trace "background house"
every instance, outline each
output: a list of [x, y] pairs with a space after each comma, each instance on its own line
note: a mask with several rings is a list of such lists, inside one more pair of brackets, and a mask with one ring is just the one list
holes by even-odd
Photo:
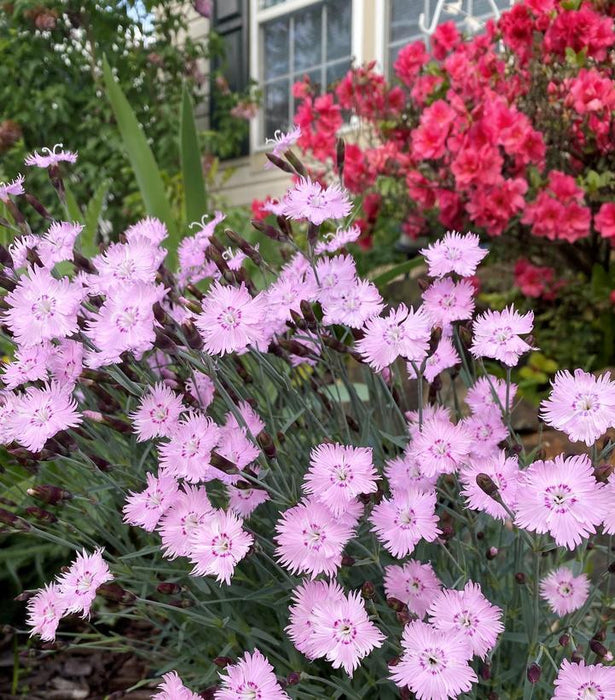
[[[235, 173], [219, 190], [230, 204], [247, 204], [253, 199], [284, 191], [289, 179], [277, 170], [263, 171], [265, 142], [278, 129], [286, 130], [292, 122], [295, 106], [291, 86], [306, 74], [323, 88], [341, 78], [352, 64], [375, 60], [380, 69], [390, 75], [398, 50], [407, 43], [421, 38], [426, 40], [438, 23], [453, 19], [466, 32], [480, 31], [485, 21], [511, 5], [513, 0], [291, 0], [215, 0], [210, 21], [191, 11], [189, 31], [193, 38], [206, 37], [210, 24], [222, 38], [226, 49], [225, 74], [231, 88], [241, 90], [248, 85], [250, 78], [258, 82], [263, 92], [262, 108], [250, 125], [250, 137], [245, 156], [227, 163], [225, 167], [234, 167]], [[202, 119], [207, 119], [208, 107], [205, 102], [201, 109]]]

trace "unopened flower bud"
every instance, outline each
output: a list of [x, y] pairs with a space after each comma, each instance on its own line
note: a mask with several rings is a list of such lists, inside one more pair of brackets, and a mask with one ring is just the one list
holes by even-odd
[[271, 459], [275, 458], [277, 453], [276, 448], [271, 437], [267, 432], [263, 430], [256, 437], [257, 442], [260, 447], [266, 456]]
[[516, 572], [514, 576], [516, 582], [521, 585], [525, 584], [526, 580], [526, 575], [522, 572]]
[[615, 574], [615, 561], [614, 561], [612, 562], [611, 562], [608, 568], [609, 573], [614, 574]]
[[162, 351], [170, 354], [178, 352], [178, 347], [175, 341], [171, 338], [169, 334], [165, 332], [158, 328], [154, 328], [155, 337], [154, 346]]
[[403, 610], [407, 607], [403, 602], [398, 599], [393, 597], [389, 597], [386, 600], [386, 605], [396, 612], [399, 612]]
[[317, 328], [318, 322], [316, 317], [314, 313], [312, 305], [306, 300], [301, 300], [300, 305], [300, 309], [309, 329], [314, 330]]
[[570, 638], [568, 634], [562, 634], [559, 638], [559, 644], [563, 647], [567, 647], [568, 643], [569, 645]]
[[350, 567], [354, 565], [355, 561], [355, 559], [351, 556], [347, 555], [343, 555], [341, 561], [341, 565], [346, 567]]
[[57, 517], [52, 513], [37, 506], [30, 506], [25, 509], [25, 511], [28, 515], [41, 522], [52, 523], [57, 522]]
[[164, 595], [171, 595], [179, 593], [181, 591], [181, 587], [179, 584], [172, 582], [162, 582], [156, 586], [156, 591]]
[[400, 657], [393, 657], [386, 662], [389, 667], [394, 667], [398, 665], [400, 661]]
[[599, 630], [594, 634], [593, 639], [595, 639], [599, 641], [605, 641], [606, 639], [606, 629], [603, 628]]
[[362, 596], [366, 599], [373, 599], [375, 595], [376, 591], [373, 582], [368, 580], [363, 583], [361, 589]]
[[272, 153], [266, 153], [266, 158], [275, 166], [284, 172], [291, 174], [295, 174], [295, 171], [292, 166], [283, 159], [277, 156]]
[[98, 593], [108, 600], [119, 603], [130, 604], [136, 600], [136, 596], [131, 592], [126, 590], [116, 583], [112, 582], [101, 584], [97, 590]]
[[571, 662], [574, 663], [578, 664], [582, 661], [584, 660], [583, 652], [581, 647], [578, 647], [572, 652], [571, 657]]
[[480, 489], [487, 495], [491, 498], [496, 499], [498, 495], [498, 487], [493, 480], [488, 474], [483, 473], [479, 473], [476, 477], [476, 482]]
[[198, 350], [202, 348], [203, 344], [203, 340], [201, 335], [192, 321], [188, 320], [183, 323], [181, 327], [187, 343], [191, 349]]
[[226, 656], [220, 656], [213, 659], [213, 663], [220, 668], [224, 668], [228, 665], [233, 663], [233, 661], [230, 657]]
[[297, 672], [290, 672], [286, 677], [286, 684], [289, 686], [297, 685], [300, 682], [301, 678], [300, 674]]
[[498, 548], [494, 547], [491, 547], [487, 550], [486, 557], [488, 560], [492, 560], [496, 558], [499, 552]]
[[491, 666], [489, 663], [485, 662], [480, 665], [480, 671], [479, 671], [481, 679], [485, 681], [489, 680], [491, 677]]
[[47, 484], [40, 484], [28, 489], [27, 490], [27, 494], [45, 503], [53, 505], [65, 500], [69, 500], [73, 498], [72, 494], [68, 491], [56, 486]]
[[540, 680], [542, 670], [540, 665], [534, 662], [528, 666], [527, 671], [527, 677], [530, 683], [535, 684]]
[[403, 625], [407, 624], [414, 619], [410, 614], [407, 609], [396, 612], [396, 618], [399, 623]]
[[288, 237], [283, 233], [274, 227], [259, 220], [254, 219], [250, 221], [254, 228], [268, 237], [272, 239], [277, 241], [284, 242], [288, 240]]
[[589, 645], [590, 649], [599, 657], [601, 658], [605, 657], [609, 650], [597, 639], [594, 638], [590, 640]]

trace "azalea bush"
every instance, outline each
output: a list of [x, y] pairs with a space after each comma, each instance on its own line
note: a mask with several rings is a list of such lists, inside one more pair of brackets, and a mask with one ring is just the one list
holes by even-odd
[[[4, 494], [0, 514], [5, 534], [26, 550], [41, 540], [63, 548], [63, 563], [40, 588], [20, 592], [27, 616], [14, 632], [42, 655], [69, 645], [136, 650], [149, 660], [153, 697], [168, 700], [195, 698], [502, 698], [614, 697], [611, 535], [615, 530], [615, 484], [608, 461], [613, 446], [604, 436], [615, 424], [615, 381], [579, 370], [559, 372], [540, 412], [545, 422], [578, 443], [575, 456], [530, 450], [512, 428], [517, 398], [510, 371], [533, 349], [533, 317], [512, 307], [476, 314], [473, 276], [487, 254], [475, 234], [450, 233], [424, 250], [424, 292], [420, 307], [386, 307], [376, 280], [361, 279], [345, 246], [358, 235], [348, 225], [354, 215], [348, 191], [339, 182], [326, 187], [309, 178], [285, 136], [280, 136], [270, 160], [297, 177], [277, 206], [276, 226], [254, 221], [259, 233], [275, 243], [281, 266], [225, 225], [219, 211], [179, 244], [177, 271], [165, 266], [167, 232], [164, 223], [151, 217], [128, 225], [118, 241], [89, 258], [80, 251], [80, 224], [49, 220], [42, 230], [31, 230], [21, 210], [24, 199], [44, 210], [22, 178], [0, 185], [0, 197], [11, 217], [0, 222], [17, 236], [8, 248], [1, 248], [2, 341], [11, 359], [3, 366], [0, 431]], [[27, 163], [49, 174], [58, 193], [74, 153], [32, 154]], [[127, 621], [147, 621], [147, 635], [126, 638]]]
[[[610, 267], [611, 241], [615, 235], [614, 172], [614, 135], [615, 83], [613, 77], [613, 3], [521, 0], [496, 21], [489, 20], [479, 33], [465, 39], [453, 20], [440, 24], [432, 36], [430, 49], [420, 40], [400, 49], [390, 82], [371, 64], [351, 69], [334, 90], [320, 95], [318, 86], [306, 81], [293, 87], [299, 104], [294, 122], [302, 129], [298, 144], [312, 160], [312, 176], [327, 179], [334, 170], [337, 134], [344, 125], [354, 141], [345, 148], [344, 181], [359, 205], [356, 222], [361, 230], [360, 245], [368, 251], [364, 269], [390, 258], [401, 228], [408, 242], [419, 237], [441, 235], [448, 229], [476, 231], [492, 244], [492, 260], [522, 261], [549, 273], [543, 278], [544, 294], [534, 290], [529, 296], [532, 307], [545, 316], [553, 310], [553, 299], [562, 295], [579, 299], [574, 316], [584, 316], [596, 339], [589, 339], [584, 352], [595, 359], [587, 366], [603, 366], [613, 360], [613, 316], [610, 295], [615, 283]], [[563, 362], [579, 361], [570, 347], [548, 347]], [[528, 289], [523, 280], [516, 290]]]

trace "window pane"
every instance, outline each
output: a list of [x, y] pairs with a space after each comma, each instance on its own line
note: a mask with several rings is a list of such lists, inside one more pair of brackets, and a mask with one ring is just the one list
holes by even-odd
[[284, 3], [287, 0], [260, 0], [259, 3], [259, 9], [263, 9]]
[[322, 63], [322, 5], [317, 5], [294, 16], [294, 71], [302, 71], [314, 67]]
[[289, 115], [289, 84], [287, 79], [264, 85], [264, 91], [265, 137], [272, 137], [277, 129], [286, 130], [290, 122]]
[[326, 81], [327, 87], [340, 80], [346, 74], [350, 67], [351, 63], [348, 59], [334, 64], [327, 67], [326, 76]]
[[288, 18], [283, 18], [265, 24], [263, 28], [263, 48], [264, 78], [267, 80], [285, 74], [289, 73], [289, 22]]
[[352, 5], [351, 0], [334, 0], [326, 4], [326, 15], [327, 33], [326, 60], [330, 61], [351, 55], [351, 13]]
[[[418, 24], [420, 13], [430, 9], [425, 7], [426, 3], [422, 0], [391, 0], [390, 11], [390, 43], [409, 38], [420, 34], [420, 30]], [[429, 11], [426, 14], [426, 21], [429, 22]]]

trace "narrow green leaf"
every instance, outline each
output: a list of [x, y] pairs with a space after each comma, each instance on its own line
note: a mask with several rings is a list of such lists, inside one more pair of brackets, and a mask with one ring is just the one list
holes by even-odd
[[180, 126], [180, 150], [185, 202], [185, 216], [187, 224], [198, 220], [207, 212], [207, 194], [202, 170], [199, 145], [192, 102], [186, 86], [184, 84], [182, 99]]
[[99, 185], [91, 199], [86, 209], [84, 221], [84, 229], [80, 236], [80, 245], [82, 254], [87, 257], [92, 257], [98, 253], [97, 237], [98, 227], [98, 223], [102, 210], [104, 202], [110, 186], [110, 182], [106, 180]]
[[397, 265], [372, 279], [372, 282], [381, 290], [387, 286], [389, 282], [390, 282], [400, 275], [405, 274], [416, 268], [417, 268], [424, 264], [424, 260], [422, 256], [417, 256], [417, 257]]
[[148, 214], [162, 220], [168, 228], [169, 236], [166, 241], [166, 246], [169, 253], [169, 265], [174, 267], [178, 242], [176, 226], [171, 207], [168, 200], [160, 172], [143, 130], [121, 88], [114, 78], [106, 56], [103, 60], [103, 71], [107, 94], [123, 140], [125, 150], [133, 170]]
[[69, 186], [65, 183], [65, 208], [67, 216], [70, 221], [75, 221], [80, 223], [84, 223], [84, 217], [74, 196]]

